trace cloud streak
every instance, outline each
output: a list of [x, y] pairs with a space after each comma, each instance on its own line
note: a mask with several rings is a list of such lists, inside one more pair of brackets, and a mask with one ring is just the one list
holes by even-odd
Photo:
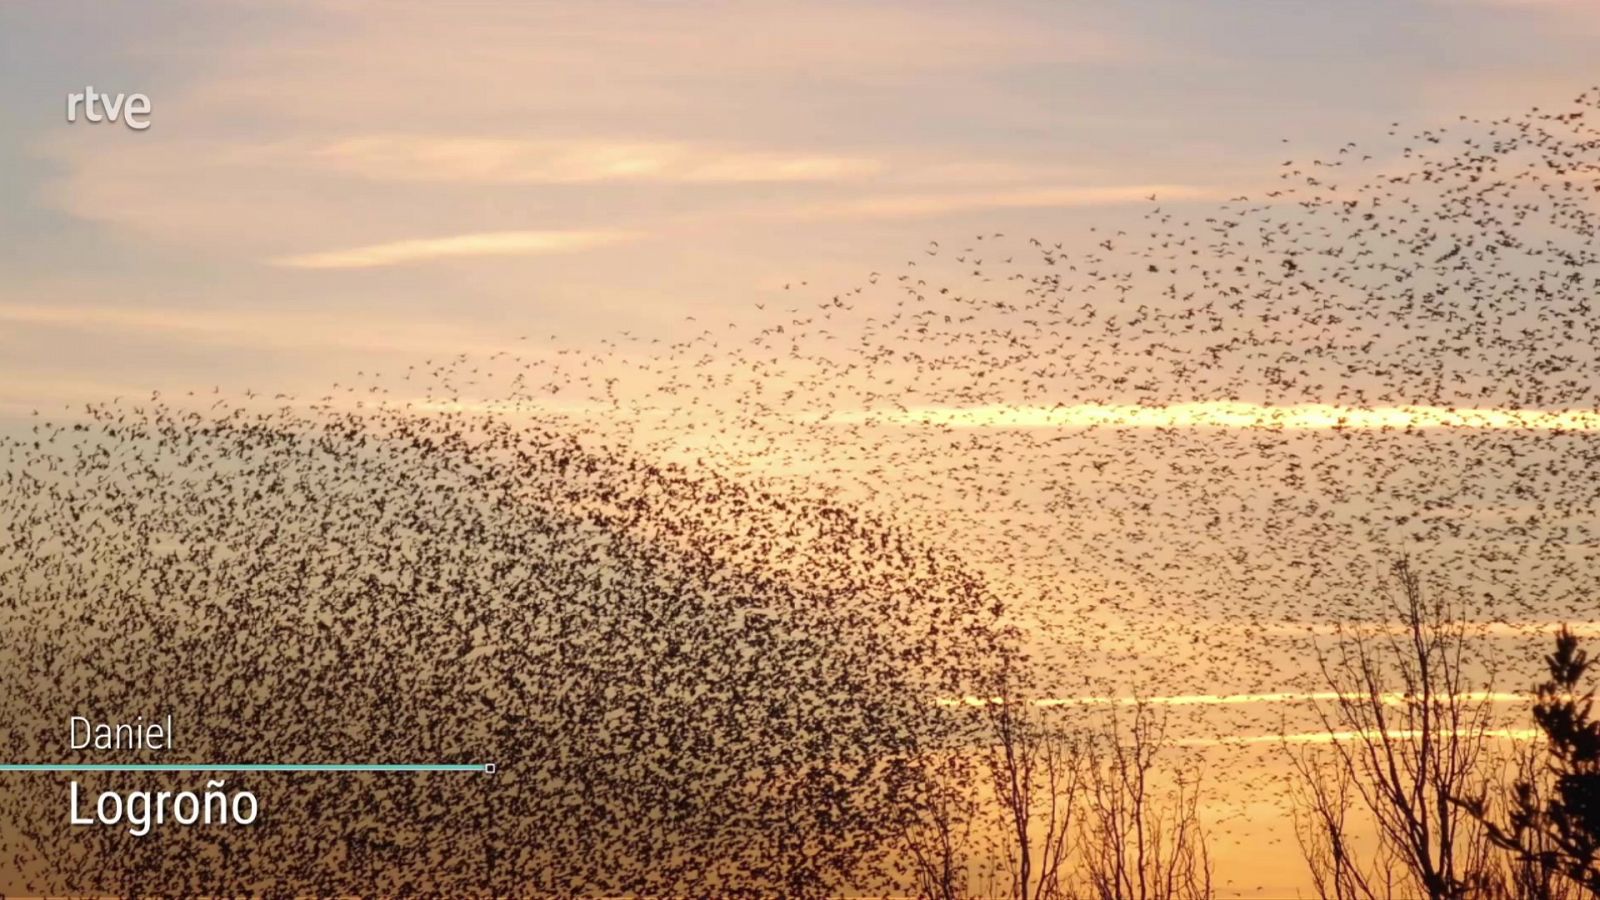
[[796, 182], [840, 180], [875, 174], [883, 167], [878, 161], [857, 157], [723, 149], [684, 142], [653, 142], [598, 140], [534, 141], [492, 137], [383, 135], [351, 138], [333, 142], [310, 152], [311, 159], [326, 167], [367, 178], [398, 181], [446, 181], [476, 183], [583, 183], [617, 181], [652, 181], [698, 183]]
[[293, 349], [323, 347], [357, 351], [415, 354], [468, 350], [487, 353], [511, 348], [515, 345], [445, 322], [411, 322], [354, 315], [166, 308], [83, 306], [49, 306], [0, 303], [0, 323], [78, 331], [140, 334], [188, 344]]
[[1407, 405], [1364, 408], [1319, 404], [1276, 406], [1235, 401], [1215, 401], [1156, 406], [1087, 404], [1050, 406], [990, 405], [967, 407], [924, 407], [900, 411], [839, 413], [828, 418], [833, 421], [955, 428], [994, 428], [1017, 429], [1050, 428], [1194, 428], [1316, 430], [1398, 430], [1446, 428], [1545, 431], [1600, 431], [1600, 410], [1530, 410]]
[[1214, 199], [1221, 196], [1215, 189], [1182, 184], [1136, 184], [1123, 185], [1009, 189], [989, 189], [951, 192], [888, 194], [807, 205], [785, 215], [801, 219], [852, 218], [906, 218], [944, 215], [989, 209], [1061, 208], [1104, 206], [1132, 203], [1149, 202], [1152, 196], [1159, 200], [1173, 201]]
[[273, 264], [282, 267], [302, 269], [345, 269], [382, 267], [466, 257], [543, 255], [578, 252], [637, 238], [637, 233], [621, 231], [502, 231], [466, 234], [435, 238], [415, 239], [367, 245], [338, 250], [286, 256], [272, 260]]
[[[1172, 742], [1180, 746], [1209, 746], [1349, 743], [1358, 740], [1369, 740], [1379, 737], [1378, 732], [1347, 731], [1313, 732], [1178, 738]], [[1464, 737], [1495, 740], [1524, 741], [1537, 739], [1542, 735], [1537, 729], [1521, 728], [1490, 728], [1468, 732], [1459, 732]], [[1387, 741], [1414, 741], [1424, 736], [1421, 731], [1396, 729], [1385, 733]], [[1438, 731], [1433, 736], [1452, 736], [1458, 733], [1450, 730]]]

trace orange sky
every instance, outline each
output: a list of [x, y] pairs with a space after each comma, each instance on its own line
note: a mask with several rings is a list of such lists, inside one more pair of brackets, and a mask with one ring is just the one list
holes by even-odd
[[[1501, 113], [1567, 98], [1591, 80], [1600, 7], [1577, 0], [1418, 0], [1371, 2], [1049, 4], [1016, 2], [450, 4], [418, 0], [96, 4], [23, 1], [0, 6], [0, 343], [0, 429], [26, 421], [29, 412], [163, 389], [316, 393], [363, 370], [400, 371], [426, 357], [597, 350], [626, 329], [630, 340], [681, 340], [760, 305], [812, 302], [922, 252], [928, 242], [999, 230], [1064, 238], [1094, 223], [1134, 220], [1153, 194], [1168, 208], [1196, 211], [1269, 184], [1286, 153], [1333, 148], [1402, 119], [1419, 127], [1470, 113]], [[1071, 401], [1055, 404], [932, 405], [894, 411], [843, 406], [817, 415], [833, 424], [1003, 430], [1144, 428], [1596, 431], [1600, 412], [1216, 401], [1151, 407]], [[87, 84], [151, 96], [150, 129], [67, 124], [62, 98]], [[1275, 825], [1242, 801], [1219, 852], [1218, 875], [1231, 879]], [[1308, 693], [1205, 694], [1206, 686], [1161, 700], [1172, 707], [1293, 706]], [[1279, 857], [1266, 884], [1240, 873], [1231, 889], [1270, 895], [1293, 886], [1293, 865]], [[1196, 725], [1184, 741], [1272, 742], [1225, 719], [1222, 739]], [[1182, 641], [1205, 613], [1149, 608]], [[1090, 644], [1113, 632], [1086, 627], [1064, 639]], [[1089, 511], [1083, 529], [1110, 528], [1103, 509]], [[1096, 705], [1097, 697], [1060, 695], [1060, 705]], [[1522, 635], [1546, 623], [1498, 626]]]

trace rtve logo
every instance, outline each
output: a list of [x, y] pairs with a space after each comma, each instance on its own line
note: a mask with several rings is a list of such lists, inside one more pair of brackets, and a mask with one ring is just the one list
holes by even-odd
[[150, 99], [140, 92], [129, 95], [97, 93], [92, 86], [87, 86], [84, 92], [66, 94], [66, 118], [70, 124], [78, 121], [79, 106], [83, 109], [84, 118], [91, 123], [120, 120], [130, 129], [141, 131], [149, 127]]

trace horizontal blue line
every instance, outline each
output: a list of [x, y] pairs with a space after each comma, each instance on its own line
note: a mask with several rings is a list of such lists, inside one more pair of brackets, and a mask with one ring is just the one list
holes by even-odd
[[48, 764], [0, 764], [0, 772], [265, 772], [309, 773], [316, 772], [370, 772], [377, 773], [462, 772], [493, 773], [493, 764], [160, 764], [80, 764], [74, 763]]

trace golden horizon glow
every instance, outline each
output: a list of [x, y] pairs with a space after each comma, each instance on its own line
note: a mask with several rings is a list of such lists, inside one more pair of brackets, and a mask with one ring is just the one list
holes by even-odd
[[[1211, 746], [1281, 744], [1288, 743], [1301, 744], [1340, 743], [1377, 738], [1380, 734], [1375, 731], [1344, 731], [1322, 732], [1313, 731], [1284, 734], [1271, 734], [1174, 739], [1173, 743], [1182, 746]], [[1494, 728], [1459, 732], [1453, 730], [1435, 731], [1433, 737], [1458, 735], [1488, 739], [1511, 740], [1534, 740], [1542, 735], [1536, 728]], [[1386, 739], [1391, 741], [1412, 740], [1422, 737], [1422, 732], [1415, 730], [1397, 729], [1386, 732]]]
[[[1237, 705], [1241, 704], [1334, 701], [1341, 699], [1339, 692], [1324, 691], [1218, 695], [1180, 695], [1149, 697], [1100, 697], [1036, 698], [1025, 701], [1027, 705], [1038, 707], [1128, 707], [1140, 705], [1158, 706]], [[1173, 745], [1194, 747], [1217, 746], [1244, 746], [1274, 744], [1330, 744], [1377, 738], [1380, 733], [1375, 730], [1315, 730], [1296, 732], [1178, 737], [1172, 739]], [[1523, 703], [1535, 699], [1533, 694], [1508, 692], [1474, 691], [1454, 695], [1455, 699], [1471, 703]], [[1543, 735], [1537, 728], [1515, 728], [1501, 727], [1459, 732], [1464, 735], [1501, 740], [1535, 740]], [[960, 698], [937, 698], [936, 705], [944, 707], [979, 707], [1007, 702], [1002, 698], [986, 698], [968, 696]], [[1383, 733], [1385, 740], [1412, 740], [1423, 736], [1421, 731], [1409, 729], [1392, 729]], [[1384, 705], [1403, 706], [1408, 702], [1404, 693], [1386, 692], [1379, 697]], [[1344, 699], [1362, 701], [1365, 694], [1345, 694]], [[1453, 735], [1447, 730], [1436, 734]]]
[[1600, 431], [1600, 410], [1531, 410], [1403, 405], [1364, 408], [1326, 404], [1267, 405], [1240, 401], [1209, 401], [1157, 406], [1085, 404], [1046, 407], [996, 404], [971, 407], [925, 407], [886, 412], [856, 412], [828, 417], [834, 421], [964, 428], [1199, 428], [1311, 430], [1399, 430], [1445, 428], [1550, 431]]
[[[1342, 694], [1331, 691], [1231, 694], [1203, 694], [1142, 697], [1128, 696], [1093, 696], [1032, 698], [1023, 702], [1036, 707], [1159, 706], [1232, 705], [1259, 703], [1282, 703], [1360, 700], [1366, 698], [1366, 694]], [[1467, 702], [1518, 703], [1531, 701], [1535, 696], [1525, 692], [1471, 691], [1452, 695], [1437, 695], [1435, 700], [1454, 699]], [[971, 706], [1002, 705], [1008, 701], [1000, 697], [987, 698], [968, 695], [960, 698], [937, 698], [936, 703], [941, 706]], [[1379, 699], [1386, 705], [1404, 705], [1411, 699], [1403, 692], [1383, 692]]]

